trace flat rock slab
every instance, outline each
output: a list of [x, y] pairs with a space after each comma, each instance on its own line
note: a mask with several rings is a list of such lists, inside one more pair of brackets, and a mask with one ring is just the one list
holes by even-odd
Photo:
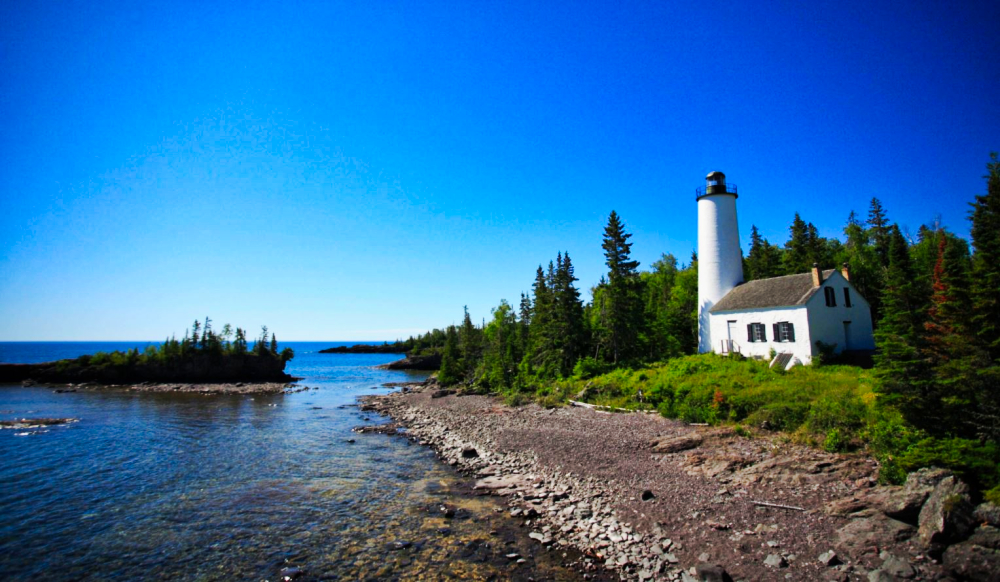
[[530, 481], [523, 475], [509, 475], [505, 476], [489, 476], [479, 480], [475, 484], [473, 488], [477, 490], [487, 490], [502, 494], [512, 493], [517, 490], [525, 489], [530, 485]]
[[700, 446], [704, 439], [699, 435], [694, 433], [661, 439], [653, 441], [652, 445], [654, 453], [669, 454], [691, 449]]

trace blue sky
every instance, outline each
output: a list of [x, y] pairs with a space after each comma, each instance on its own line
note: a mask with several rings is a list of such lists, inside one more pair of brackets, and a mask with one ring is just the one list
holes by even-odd
[[826, 236], [839, 235], [851, 209], [864, 214], [873, 195], [881, 199], [891, 218], [912, 230], [940, 216], [945, 226], [968, 237], [967, 203], [983, 189], [988, 152], [1000, 149], [999, 3], [797, 2], [690, 2], [240, 3], [7, 2], [0, 13], [0, 340], [160, 339], [205, 316], [253, 329], [265, 324], [286, 340], [389, 340], [461, 320], [463, 304], [480, 320], [504, 297], [514, 303], [532, 281], [535, 267], [568, 250], [585, 290], [604, 272], [600, 231], [614, 208], [634, 235], [633, 255], [646, 266], [667, 251], [686, 261], [696, 243], [694, 190], [710, 170], [722, 170], [740, 187], [739, 218], [744, 242], [753, 223], [773, 242], [783, 243], [796, 210]]

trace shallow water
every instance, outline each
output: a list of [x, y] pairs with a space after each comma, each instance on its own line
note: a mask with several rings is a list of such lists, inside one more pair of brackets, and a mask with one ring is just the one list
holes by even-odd
[[[434, 459], [432, 452], [398, 437], [351, 433], [352, 427], [385, 421], [354, 406], [359, 395], [388, 392], [381, 383], [421, 379], [424, 375], [372, 368], [397, 358], [391, 355], [317, 354], [316, 350], [336, 344], [288, 343], [297, 352], [287, 371], [315, 390], [288, 395], [248, 396], [133, 393], [116, 391], [60, 393], [41, 387], [0, 386], [0, 420], [28, 417], [79, 417], [77, 424], [28, 430], [0, 430], [0, 579], [111, 579], [276, 580], [284, 567], [300, 567], [306, 579], [486, 579], [493, 577], [576, 579], [575, 573], [560, 566], [561, 555], [534, 547], [513, 532], [513, 521], [498, 514], [496, 500], [465, 495], [460, 477]], [[0, 361], [43, 361], [134, 345], [0, 344]], [[503, 555], [514, 552], [532, 559], [514, 568]], [[455, 518], [444, 518], [441, 504], [459, 508]]]

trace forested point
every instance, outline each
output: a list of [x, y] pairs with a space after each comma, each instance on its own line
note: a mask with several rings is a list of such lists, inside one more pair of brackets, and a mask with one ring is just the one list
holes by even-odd
[[78, 382], [91, 381], [106, 384], [146, 382], [186, 382], [287, 381], [293, 379], [284, 372], [285, 364], [295, 356], [291, 348], [279, 349], [276, 335], [263, 326], [260, 335], [249, 346], [245, 330], [225, 324], [220, 332], [213, 331], [211, 319], [206, 317], [203, 323], [196, 320], [180, 341], [175, 337], [168, 338], [158, 346], [151, 345], [141, 352], [136, 348], [127, 351], [101, 352], [72, 359], [34, 365], [4, 365], [2, 372], [5, 381], [17, 381], [28, 379], [44, 382]]
[[546, 266], [538, 266], [530, 292], [522, 294], [516, 307], [503, 299], [483, 325], [475, 325], [466, 308], [462, 323], [399, 342], [411, 353], [441, 352], [440, 383], [470, 391], [500, 394], [513, 403], [529, 397], [553, 406], [573, 397], [622, 407], [656, 409], [666, 416], [701, 422], [739, 422], [793, 433], [793, 438], [832, 450], [866, 450], [882, 462], [881, 479], [899, 483], [909, 470], [933, 465], [951, 468], [1000, 501], [1000, 163], [995, 152], [987, 163], [986, 192], [970, 200], [971, 240], [966, 241], [935, 221], [911, 232], [893, 222], [879, 199], [871, 198], [866, 217], [850, 212], [840, 238], [822, 238], [814, 225], [795, 213], [784, 244], [773, 244], [751, 226], [751, 248], [743, 263], [746, 281], [807, 272], [815, 263], [826, 269], [848, 265], [852, 283], [870, 303], [877, 350], [873, 370], [841, 365], [834, 358], [817, 358], [811, 368], [777, 372], [758, 362], [724, 364], [722, 355], [693, 356], [697, 351], [697, 256], [693, 253], [685, 264], [669, 253], [643, 271], [631, 257], [630, 237], [619, 214], [611, 212], [601, 240], [608, 271], [591, 291], [591, 301], [582, 302], [569, 253], [561, 252]]

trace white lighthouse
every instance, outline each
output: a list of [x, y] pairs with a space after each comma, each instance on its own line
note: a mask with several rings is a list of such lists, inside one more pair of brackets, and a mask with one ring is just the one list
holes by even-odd
[[696, 189], [698, 208], [698, 255], [699, 353], [714, 351], [726, 352], [725, 346], [714, 345], [709, 320], [709, 309], [735, 287], [743, 282], [742, 257], [739, 240], [736, 207], [737, 189], [735, 184], [727, 184], [723, 172], [716, 171], [707, 175], [705, 189]]

